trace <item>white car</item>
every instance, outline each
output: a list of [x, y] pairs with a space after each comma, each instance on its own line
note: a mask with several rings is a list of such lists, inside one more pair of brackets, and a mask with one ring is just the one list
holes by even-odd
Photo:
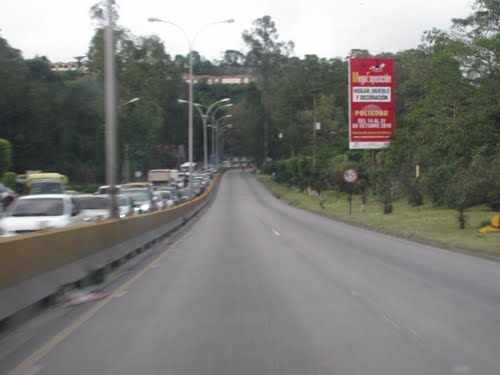
[[205, 189], [209, 184], [209, 178], [204, 175], [197, 175], [193, 177], [193, 180], [199, 180], [202, 185], [202, 188]]
[[83, 221], [80, 208], [73, 196], [64, 194], [41, 194], [39, 195], [31, 195], [19, 197], [8, 207], [0, 221], [0, 232], [4, 236], [10, 236], [18, 234], [27, 233], [50, 228], [60, 228], [80, 223]]
[[[103, 194], [92, 195], [90, 194], [82, 194], [75, 197], [82, 211], [81, 215], [83, 216], [84, 221], [98, 221], [108, 219], [111, 217], [111, 196]], [[135, 212], [131, 198], [127, 195], [119, 194], [116, 197], [116, 203], [119, 216], [121, 218], [135, 215]]]
[[179, 178], [175, 180], [175, 186], [179, 189], [181, 189], [185, 187], [185, 182], [184, 178]]
[[132, 200], [129, 196], [122, 194], [116, 196], [116, 199], [120, 218], [122, 218], [132, 216], [136, 214]]
[[154, 192], [155, 198], [156, 196], [156, 201], [159, 206], [160, 209], [169, 208], [174, 206], [174, 201], [172, 197], [172, 193], [170, 191], [164, 190], [159, 190]]
[[86, 221], [95, 221], [104, 220], [110, 218], [110, 213], [111, 201], [109, 196], [104, 194], [92, 195], [94, 194], [82, 194], [74, 196], [79, 205], [81, 209], [81, 214], [85, 222]]

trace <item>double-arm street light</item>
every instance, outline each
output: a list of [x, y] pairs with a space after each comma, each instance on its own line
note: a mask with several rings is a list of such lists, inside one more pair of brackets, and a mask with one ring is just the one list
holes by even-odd
[[140, 98], [136, 97], [134, 98], [133, 98], [119, 105], [118, 107], [122, 107], [127, 105], [130, 104], [131, 104], [140, 100]]
[[188, 57], [189, 61], [189, 99], [188, 97], [189, 107], [188, 139], [189, 168], [189, 192], [190, 198], [192, 195], [192, 174], [193, 152], [193, 67], [192, 54], [195, 40], [200, 32], [205, 28], [211, 25], [222, 23], [232, 23], [235, 21], [232, 19], [208, 23], [199, 28], [191, 39], [189, 37], [182, 27], [170, 21], [163, 20], [158, 18], [150, 17], [147, 21], [154, 22], [160, 22], [169, 24], [179, 29], [183, 34], [188, 44], [189, 49], [189, 53]]
[[[230, 98], [225, 98], [211, 104], [211, 105], [207, 107], [203, 105], [198, 103], [191, 103], [188, 101], [181, 99], [178, 100], [179, 103], [184, 103], [191, 104], [196, 107], [199, 112], [203, 122], [204, 146], [204, 171], [206, 172], [208, 167], [207, 164], [207, 121], [210, 116], [211, 118], [211, 112], [214, 107], [218, 104], [230, 101]], [[214, 113], [216, 113], [219, 108], [231, 106], [233, 105], [230, 103], [223, 106], [219, 107], [215, 109]], [[204, 114], [201, 107], [206, 107], [207, 109]]]
[[[233, 117], [231, 116], [233, 115], [229, 114], [227, 115], [223, 116], [216, 120], [214, 123], [213, 131], [215, 131], [215, 138], [214, 136], [215, 144], [215, 148], [214, 146], [215, 152], [215, 154], [216, 164], [219, 158], [219, 135], [218, 131], [219, 127], [218, 127], [220, 122], [224, 119]], [[233, 126], [230, 124], [224, 126], [224, 128], [230, 128]]]
[[218, 122], [223, 118], [232, 117], [232, 115], [227, 115], [223, 116], [217, 120], [216, 119], [216, 115], [218, 111], [222, 108], [229, 107], [233, 105], [231, 102], [227, 104], [219, 107], [215, 109], [215, 110], [212, 114], [211, 118], [212, 128], [212, 154], [213, 152], [214, 154], [214, 158], [216, 159], [218, 154], [215, 152], [213, 151], [216, 150], [217, 128]]
[[224, 156], [224, 151], [225, 135], [225, 131], [228, 130], [233, 129], [233, 125], [232, 124], [228, 124], [221, 127], [221, 133], [220, 137], [222, 138], [221, 141], [221, 146], [217, 145], [217, 152], [221, 154], [221, 158], [225, 157]]

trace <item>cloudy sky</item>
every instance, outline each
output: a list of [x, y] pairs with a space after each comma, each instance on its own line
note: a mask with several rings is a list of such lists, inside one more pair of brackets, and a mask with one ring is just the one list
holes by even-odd
[[[219, 59], [223, 51], [230, 49], [246, 51], [241, 35], [244, 30], [251, 30], [253, 21], [268, 14], [275, 23], [281, 41], [293, 41], [295, 45], [294, 55], [302, 57], [306, 54], [315, 54], [324, 58], [345, 57], [352, 48], [367, 49], [373, 54], [384, 51], [393, 52], [418, 47], [423, 31], [433, 28], [448, 29], [452, 18], [463, 17], [470, 13], [473, 0], [266, 0], [239, 1], [235, 0], [118, 0], [119, 24], [127, 28], [136, 36], [158, 35], [165, 43], [167, 52], [172, 55], [188, 53], [187, 41], [180, 30], [167, 24], [147, 22], [147, 17], [156, 17], [173, 22], [183, 28], [190, 39], [206, 23], [234, 18], [235, 23], [210, 26], [198, 35], [193, 48], [210, 60]], [[0, 35], [13, 47], [21, 50], [25, 58], [31, 58], [37, 55], [46, 56], [52, 61], [71, 61], [76, 56], [85, 55], [95, 28], [89, 17], [89, 9], [98, 0], [0, 0]]]

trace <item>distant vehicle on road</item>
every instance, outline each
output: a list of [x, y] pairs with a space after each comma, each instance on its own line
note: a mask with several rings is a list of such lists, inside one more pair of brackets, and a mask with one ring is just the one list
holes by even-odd
[[184, 177], [179, 177], [179, 179], [178, 177], [176, 181], [175, 179], [175, 186], [179, 189], [181, 189], [185, 187], [185, 181]]
[[121, 185], [121, 188], [120, 188], [123, 193], [124, 190], [140, 188], [144, 188], [148, 189], [152, 194], [153, 190], [153, 186], [151, 183], [147, 182], [131, 182]]
[[172, 178], [171, 170], [169, 169], [154, 169], [148, 171], [148, 182], [152, 184], [154, 188], [165, 186], [169, 186], [172, 181], [173, 176]]
[[154, 191], [155, 201], [159, 209], [163, 209], [172, 207], [174, 204], [171, 193], [169, 191], [163, 190]]
[[204, 189], [204, 187], [201, 180], [197, 179], [193, 179], [191, 183], [192, 183], [192, 193], [196, 196], [197, 196], [203, 193]]
[[83, 222], [80, 208], [73, 196], [64, 194], [42, 194], [38, 195], [28, 195], [17, 198], [7, 209], [0, 221], [0, 232], [5, 236], [10, 236], [18, 234], [27, 233], [50, 228], [59, 228]]
[[158, 191], [166, 191], [170, 192], [171, 195], [175, 205], [179, 203], [179, 189], [176, 187], [178, 186], [168, 186], [170, 187], [166, 187], [158, 189]]
[[200, 168], [198, 164], [198, 163], [193, 162], [193, 163], [186, 162], [181, 165], [179, 171], [180, 173], [189, 174], [189, 169], [191, 164], [191, 171], [193, 174], [197, 172], [198, 172], [199, 168]]
[[57, 173], [29, 173], [21, 180], [23, 184], [23, 194], [60, 194], [64, 193], [65, 187], [68, 182], [67, 176]]
[[118, 210], [120, 218], [129, 217], [129, 216], [133, 216], [136, 214], [132, 200], [130, 197], [124, 194], [118, 194], [120, 195], [116, 195], [116, 200], [118, 208]]
[[138, 187], [136, 188], [127, 188], [122, 190], [122, 194], [126, 195], [130, 197], [133, 203], [134, 209], [137, 214], [141, 214], [153, 212], [157, 210], [157, 207], [153, 199], [153, 193], [149, 188], [145, 187]]
[[75, 198], [79, 205], [81, 209], [81, 215], [84, 221], [96, 221], [108, 219], [110, 218], [110, 214], [111, 200], [109, 195], [105, 195], [80, 194], [82, 195], [76, 195]]
[[[95, 194], [101, 195], [102, 194], [110, 194], [111, 192], [110, 186], [108, 185], [104, 185], [99, 187]], [[121, 185], [115, 185], [115, 194], [119, 194], [121, 190]]]
[[183, 188], [179, 190], [179, 202], [182, 203], [186, 202], [190, 200], [189, 192], [187, 188]]

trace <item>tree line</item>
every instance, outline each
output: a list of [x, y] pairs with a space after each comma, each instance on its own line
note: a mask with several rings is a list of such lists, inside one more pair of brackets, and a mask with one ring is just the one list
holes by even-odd
[[[373, 56], [366, 49], [352, 49], [348, 57], [325, 58], [311, 54], [300, 58], [293, 55], [293, 41], [280, 41], [276, 24], [270, 16], [259, 17], [242, 35], [247, 51], [226, 50], [218, 61], [208, 61], [194, 51], [194, 75], [211, 75], [252, 73], [256, 79], [248, 85], [196, 84], [194, 92], [194, 101], [206, 105], [225, 97], [232, 97], [232, 128], [223, 135], [226, 154], [252, 156], [260, 164], [273, 159], [265, 167], [287, 183], [301, 187], [312, 186], [319, 191], [329, 188], [346, 189], [339, 176], [347, 166], [356, 168], [361, 178], [355, 189], [376, 194], [385, 202], [389, 213], [392, 199], [403, 194], [414, 204], [421, 204], [424, 196], [434, 204], [452, 206], [460, 211], [477, 204], [489, 204], [493, 209], [500, 210], [500, 112], [498, 94], [500, 83], [499, 62], [500, 40], [499, 25], [500, 11], [497, 0], [475, 0], [469, 17], [453, 19], [450, 31], [433, 29], [423, 33], [421, 45], [409, 50], [381, 53]], [[0, 38], [0, 135], [11, 144], [12, 160], [8, 169], [18, 173], [31, 169], [52, 170], [67, 174], [79, 183], [104, 181], [103, 34], [102, 26], [103, 4], [98, 2], [92, 9], [92, 17], [98, 24], [87, 55], [89, 72], [52, 72], [46, 58], [23, 59], [20, 52]], [[134, 36], [125, 27], [115, 26], [117, 80], [119, 87], [119, 104], [138, 96], [141, 101], [118, 108], [119, 145], [120, 161], [130, 159], [131, 169], [160, 168], [176, 164], [175, 145], [187, 145], [187, 108], [176, 101], [187, 97], [187, 85], [181, 77], [187, 72], [188, 56], [168, 54], [168, 39], [164, 43], [156, 36]], [[395, 63], [396, 128], [391, 146], [373, 155], [369, 150], [348, 150], [348, 61], [349, 57], [392, 57]], [[195, 112], [194, 154], [197, 161], [203, 158], [202, 121]], [[314, 116], [322, 127], [317, 133], [316, 165], [312, 166], [313, 120]], [[420, 166], [421, 176], [415, 177], [416, 164]]]
[[[317, 191], [333, 188], [343, 191], [351, 187], [343, 182], [342, 173], [348, 168], [358, 169], [360, 180], [354, 187], [361, 194], [373, 193], [384, 203], [384, 213], [391, 212], [393, 199], [405, 196], [411, 204], [421, 205], [425, 196], [432, 204], [451, 207], [458, 210], [460, 223], [464, 225], [464, 210], [471, 206], [485, 204], [496, 210], [500, 210], [500, 67], [499, 59], [500, 43], [500, 8], [497, 1], [476, 0], [469, 17], [453, 19], [451, 31], [433, 29], [423, 33], [421, 44], [416, 48], [395, 53], [383, 53], [373, 56], [366, 50], [352, 50], [349, 57], [389, 57], [394, 59], [395, 69], [396, 130], [390, 147], [373, 153], [369, 150], [348, 150], [348, 59], [323, 59], [313, 55], [300, 59], [276, 53], [270, 49], [267, 57], [260, 60], [261, 97], [260, 106], [261, 112], [262, 144], [267, 136], [269, 143], [268, 154], [276, 161], [267, 165], [265, 170], [274, 174], [279, 181], [303, 189], [311, 186]], [[313, 102], [317, 102], [317, 118], [323, 129], [317, 134], [318, 146], [316, 167], [312, 164]], [[272, 21], [266, 25], [271, 31], [260, 35], [272, 35]], [[255, 46], [268, 45], [255, 40]], [[420, 171], [419, 178], [416, 174], [417, 164]]]

